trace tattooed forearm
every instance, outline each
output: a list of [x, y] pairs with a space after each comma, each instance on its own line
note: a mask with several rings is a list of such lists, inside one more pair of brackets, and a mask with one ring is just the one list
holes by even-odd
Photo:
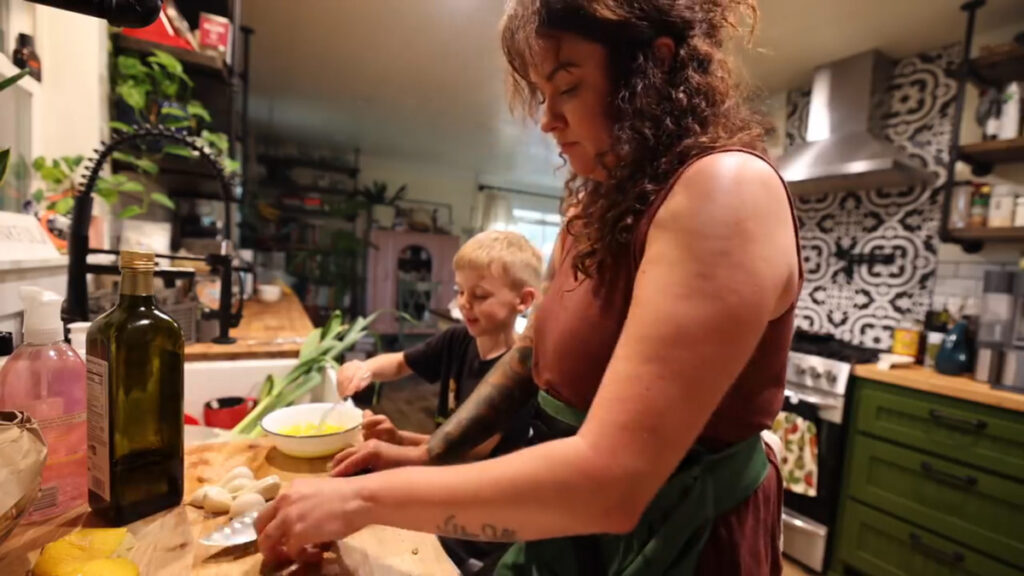
[[529, 346], [517, 346], [496, 363], [465, 402], [431, 437], [428, 443], [428, 454], [432, 463], [443, 464], [459, 461], [475, 448], [502, 430], [511, 418], [538, 393], [531, 374], [533, 348]]
[[479, 531], [472, 531], [466, 526], [458, 521], [454, 515], [450, 515], [444, 519], [443, 523], [437, 526], [437, 534], [440, 535], [469, 540], [478, 540], [496, 542], [514, 542], [518, 539], [516, 531], [506, 527], [501, 527], [491, 524], [485, 523], [481, 525]]

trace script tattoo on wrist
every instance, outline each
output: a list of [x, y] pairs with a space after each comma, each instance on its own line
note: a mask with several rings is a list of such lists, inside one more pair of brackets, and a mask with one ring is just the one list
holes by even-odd
[[516, 531], [506, 527], [501, 527], [488, 523], [481, 524], [479, 531], [472, 531], [465, 525], [459, 522], [455, 515], [453, 514], [446, 517], [443, 523], [437, 526], [437, 532], [439, 535], [469, 540], [473, 540], [499, 542], [513, 542], [518, 539]]

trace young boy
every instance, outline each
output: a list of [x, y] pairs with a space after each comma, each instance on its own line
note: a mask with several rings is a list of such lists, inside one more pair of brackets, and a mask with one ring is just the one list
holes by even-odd
[[[487, 231], [474, 236], [461, 247], [454, 257], [455, 282], [458, 292], [458, 306], [465, 324], [450, 328], [420, 345], [403, 352], [378, 355], [366, 361], [350, 361], [340, 368], [338, 378], [339, 395], [350, 396], [375, 381], [392, 381], [413, 373], [430, 382], [440, 382], [436, 419], [438, 423], [443, 422], [463, 403], [494, 364], [515, 342], [515, 319], [530, 307], [537, 296], [541, 278], [542, 256], [521, 234], [505, 231]], [[396, 429], [386, 416], [367, 413], [363, 423], [363, 437], [403, 445], [421, 445], [427, 442], [429, 435]], [[476, 452], [481, 457], [506, 453], [526, 437], [528, 414], [510, 424], [500, 437], [495, 437]]]

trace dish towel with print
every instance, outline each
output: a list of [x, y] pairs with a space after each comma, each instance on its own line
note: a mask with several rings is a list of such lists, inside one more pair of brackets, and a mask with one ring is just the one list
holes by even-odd
[[777, 416], [773, 425], [773, 431], [782, 441], [783, 450], [779, 461], [785, 488], [790, 492], [811, 497], [817, 497], [818, 473], [818, 431], [815, 423], [793, 413], [782, 411]]

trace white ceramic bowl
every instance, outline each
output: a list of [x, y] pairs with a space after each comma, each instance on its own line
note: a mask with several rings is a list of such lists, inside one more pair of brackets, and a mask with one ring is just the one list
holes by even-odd
[[275, 284], [260, 284], [257, 288], [258, 299], [263, 302], [268, 303], [278, 302], [282, 295], [282, 286]]
[[289, 427], [309, 423], [316, 425], [325, 412], [333, 403], [312, 403], [295, 405], [279, 409], [265, 416], [261, 422], [261, 427], [273, 441], [276, 448], [287, 455], [299, 458], [320, 458], [330, 456], [355, 444], [361, 436], [362, 411], [349, 400], [333, 409], [326, 423], [345, 427], [343, 431], [309, 436], [292, 436], [281, 433]]

